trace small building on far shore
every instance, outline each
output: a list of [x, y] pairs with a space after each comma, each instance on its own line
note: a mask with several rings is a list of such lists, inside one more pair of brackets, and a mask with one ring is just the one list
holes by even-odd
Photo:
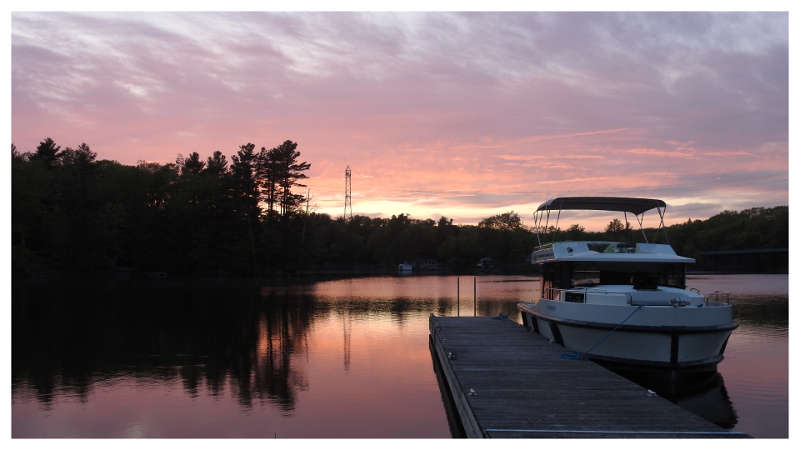
[[410, 274], [413, 272], [413, 268], [412, 264], [406, 263], [400, 263], [402, 264], [398, 264], [398, 273], [401, 274]]

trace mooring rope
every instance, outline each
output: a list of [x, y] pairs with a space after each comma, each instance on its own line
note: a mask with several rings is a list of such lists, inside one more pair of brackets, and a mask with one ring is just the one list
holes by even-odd
[[596, 347], [600, 345], [607, 340], [610, 335], [626, 322], [637, 312], [644, 306], [640, 305], [630, 313], [626, 318], [616, 325], [613, 329], [597, 342], [583, 352], [569, 352], [561, 354], [561, 359], [569, 359], [573, 360], [584, 359], [586, 354], [588, 354]]

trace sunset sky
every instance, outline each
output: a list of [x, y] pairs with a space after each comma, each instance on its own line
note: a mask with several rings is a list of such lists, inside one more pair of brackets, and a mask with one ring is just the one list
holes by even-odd
[[13, 13], [12, 18], [12, 140], [21, 151], [31, 151], [46, 135], [65, 147], [87, 142], [100, 158], [133, 165], [140, 160], [167, 163], [197, 150], [204, 159], [217, 149], [230, 157], [242, 143], [272, 147], [287, 139], [297, 141], [303, 158], [312, 163], [308, 183], [316, 212], [342, 215], [345, 166], [352, 167], [353, 213], [375, 216], [409, 213], [415, 218], [447, 216], [466, 224], [509, 209], [519, 212], [530, 226], [532, 209], [549, 197], [575, 195], [662, 197], [668, 204], [668, 223], [707, 217], [723, 210], [788, 204], [788, 15], [784, 13], [356, 13]]

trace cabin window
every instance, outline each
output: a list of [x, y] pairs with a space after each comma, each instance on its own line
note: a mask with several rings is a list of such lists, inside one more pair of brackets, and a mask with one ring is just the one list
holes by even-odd
[[543, 269], [542, 286], [542, 298], [558, 299], [558, 289], [567, 289], [575, 287], [587, 287], [597, 285], [636, 285], [643, 289], [651, 289], [655, 286], [665, 286], [681, 288], [685, 288], [685, 265], [681, 263], [649, 263], [645, 264], [637, 263], [605, 263], [585, 262], [546, 264]]
[[631, 275], [630, 273], [625, 271], [609, 270], [604, 270], [600, 272], [600, 284], [607, 285], [627, 285], [632, 284]]
[[660, 273], [660, 284], [666, 286], [677, 287], [685, 290], [685, 264], [664, 264], [665, 268]]
[[577, 267], [572, 271], [571, 284], [572, 287], [587, 287], [601, 284], [601, 270], [590, 267]]
[[584, 303], [585, 301], [585, 296], [583, 292], [571, 292], [567, 291], [569, 292], [565, 292], [565, 295], [564, 300], [567, 302]]
[[[685, 288], [685, 265], [681, 263], [605, 263], [601, 264], [585, 262], [575, 264], [573, 278], [575, 286], [584, 285], [588, 282], [605, 285], [638, 285], [645, 289], [651, 289], [655, 286], [664, 286]], [[595, 279], [593, 273], [597, 273]]]

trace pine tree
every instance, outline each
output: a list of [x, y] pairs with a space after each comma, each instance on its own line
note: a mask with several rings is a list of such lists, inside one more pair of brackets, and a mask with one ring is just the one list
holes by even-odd
[[196, 175], [202, 172], [205, 164], [200, 158], [199, 154], [196, 152], [192, 152], [183, 162], [182, 170], [182, 174], [187, 174]]
[[29, 158], [33, 161], [39, 161], [46, 167], [50, 169], [54, 168], [58, 161], [58, 153], [60, 150], [60, 146], [56, 145], [53, 139], [48, 136], [45, 140], [41, 141], [37, 148], [35, 153]]
[[258, 201], [259, 203], [258, 180], [256, 176], [257, 156], [254, 151], [256, 145], [249, 143], [241, 146], [236, 155], [232, 156], [231, 176], [234, 186], [234, 196], [236, 200], [236, 208], [238, 213], [243, 215], [247, 225], [247, 231], [250, 244], [251, 256], [251, 267], [253, 274], [257, 273], [255, 250], [256, 246], [254, 228], [258, 222], [259, 214]]
[[205, 173], [212, 175], [219, 177], [226, 173], [227, 169], [228, 163], [225, 156], [221, 151], [218, 150], [213, 153], [213, 156], [209, 157], [207, 161], [206, 166]]

